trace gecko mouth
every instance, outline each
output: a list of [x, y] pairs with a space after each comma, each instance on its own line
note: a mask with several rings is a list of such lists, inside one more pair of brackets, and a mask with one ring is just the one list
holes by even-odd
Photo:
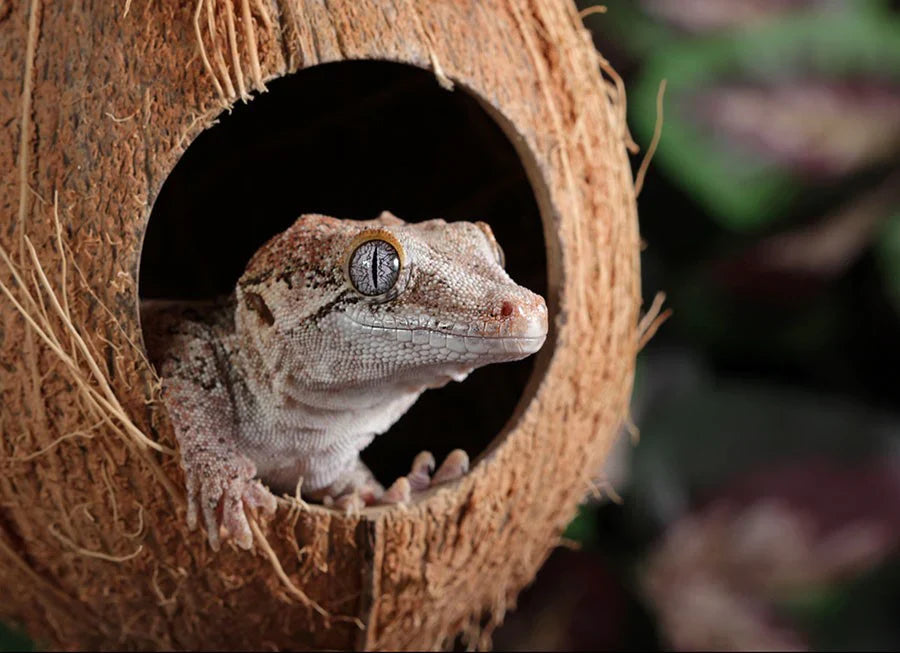
[[424, 346], [434, 349], [451, 351], [460, 354], [511, 354], [523, 357], [535, 353], [542, 347], [547, 335], [546, 319], [532, 319], [521, 321], [513, 328], [510, 323], [484, 323], [478, 326], [470, 325], [455, 325], [431, 319], [414, 322], [398, 322], [367, 323], [347, 315], [348, 320], [367, 337], [388, 339], [393, 342]]

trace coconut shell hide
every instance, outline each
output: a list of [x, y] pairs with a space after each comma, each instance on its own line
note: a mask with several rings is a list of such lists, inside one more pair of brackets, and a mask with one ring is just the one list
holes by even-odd
[[[601, 73], [606, 66], [569, 0], [336, 0], [215, 0], [76, 4], [46, 0], [0, 2], [2, 212], [0, 279], [0, 431], [0, 619], [20, 623], [39, 643], [66, 648], [192, 649], [203, 648], [434, 648], [450, 645], [459, 634], [471, 646], [482, 646], [561, 536], [626, 417], [636, 353], [639, 298], [639, 240], [621, 91]], [[353, 516], [284, 499], [275, 518], [256, 522], [258, 545], [250, 553], [228, 546], [214, 554], [200, 532], [188, 532], [177, 447], [153, 371], [143, 354], [137, 283], [144, 232], [161, 186], [191, 142], [227, 108], [282, 77], [326, 62], [382, 59], [426, 69], [448, 93], [470, 93], [504, 131], [526, 170], [543, 222], [551, 332], [516, 410], [468, 475], [404, 508], [375, 508]]]

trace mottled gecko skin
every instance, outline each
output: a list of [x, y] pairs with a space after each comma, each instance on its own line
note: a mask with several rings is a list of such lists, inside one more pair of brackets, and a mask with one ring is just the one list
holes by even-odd
[[275, 498], [257, 477], [277, 492], [294, 492], [299, 481], [307, 498], [333, 500], [345, 507], [406, 500], [411, 492], [465, 473], [469, 462], [463, 451], [454, 452], [432, 478], [434, 459], [425, 451], [416, 458], [411, 472], [385, 492], [360, 461], [359, 452], [403, 415], [424, 390], [465, 378], [472, 370], [486, 364], [520, 359], [540, 350], [548, 331], [544, 299], [513, 282], [503, 269], [502, 253], [487, 224], [436, 220], [408, 224], [386, 212], [373, 221], [342, 220], [320, 215], [305, 215], [255, 253], [231, 296], [217, 303], [199, 304], [147, 301], [143, 307], [145, 337], [150, 355], [162, 378], [165, 399], [178, 439], [187, 482], [189, 525], [195, 527], [199, 508], [214, 549], [224, 534], [246, 549], [253, 543], [243, 505], [275, 512]]

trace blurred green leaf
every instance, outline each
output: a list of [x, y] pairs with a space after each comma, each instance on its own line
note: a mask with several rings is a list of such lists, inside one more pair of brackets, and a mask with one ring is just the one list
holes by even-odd
[[[607, 6], [607, 12], [594, 14], [585, 18], [585, 24], [594, 31], [601, 35], [602, 40], [612, 40], [618, 46], [623, 47], [635, 56], [642, 56], [669, 40], [677, 40], [680, 35], [668, 26], [653, 20], [641, 8], [635, 0], [609, 0], [602, 2], [591, 0], [581, 0], [576, 3], [581, 11], [600, 4]], [[605, 48], [601, 47], [601, 53]]]
[[716, 379], [710, 370], [697, 366], [693, 372], [683, 370], [684, 362], [662, 355], [657, 358], [644, 357], [647, 374], [655, 377], [655, 387], [645, 386], [634, 400], [644, 407], [638, 421], [642, 439], [634, 452], [631, 473], [629, 506], [643, 531], [651, 531], [680, 517], [690, 507], [692, 498], [715, 490], [729, 481], [760, 468], [774, 466], [786, 461], [812, 457], [848, 462], [882, 457], [900, 442], [900, 423], [894, 415], [873, 410], [870, 406], [842, 397], [806, 391], [794, 387], [747, 381]]
[[596, 504], [592, 502], [588, 502], [580, 505], [576, 516], [569, 524], [563, 534], [563, 538], [579, 543], [583, 549], [591, 548], [596, 545], [599, 530], [598, 509]]
[[760, 360], [808, 363], [822, 358], [822, 351], [833, 343], [842, 326], [849, 318], [835, 293], [819, 293], [806, 297], [800, 296], [788, 303], [767, 302], [743, 295], [721, 285], [715, 271], [701, 269], [688, 276], [686, 282], [671, 290], [672, 302], [679, 310], [671, 328], [679, 330], [692, 339], [716, 351], [731, 352], [741, 351], [744, 355], [756, 357]]
[[[585, 24], [601, 37], [601, 52], [605, 51], [603, 41], [610, 41], [616, 46], [624, 48], [633, 56], [642, 58], [652, 54], [670, 41], [675, 42], [695, 37], [691, 34], [666, 21], [657, 18], [646, 11], [639, 0], [577, 0], [576, 5], [581, 12], [598, 5], [604, 5], [608, 9], [603, 13], [594, 13], [585, 17]], [[785, 9], [781, 12], [772, 12], [769, 16], [754, 22], [752, 27], [769, 24], [804, 13], [828, 11], [851, 11], [857, 15], [872, 14], [882, 17], [891, 0], [846, 0], [847, 7], [837, 9], [833, 4], [820, 7], [800, 8], [789, 2], [785, 2]], [[737, 28], [717, 30], [722, 33], [744, 30], [749, 26], [741, 26]]]
[[792, 619], [804, 625], [804, 630], [807, 630], [824, 616], [829, 616], [838, 610], [843, 602], [846, 588], [841, 586], [828, 586], [824, 587], [805, 588], [777, 601], [778, 608], [789, 615]]
[[660, 81], [666, 78], [668, 85], [663, 135], [654, 161], [682, 186], [724, 226], [739, 231], [757, 230], [778, 219], [803, 194], [816, 187], [761, 156], [752, 156], [728, 145], [691, 117], [691, 98], [705, 89], [724, 82], [770, 82], [806, 77], [843, 80], [861, 76], [892, 83], [900, 81], [900, 22], [889, 16], [848, 10], [797, 15], [753, 28], [718, 36], [662, 42], [650, 56], [631, 95], [632, 121], [642, 141], [648, 144], [657, 118], [656, 99]]
[[888, 295], [896, 309], [900, 314], [900, 211], [888, 219], [876, 244], [876, 255], [884, 280]]
[[15, 629], [0, 623], [0, 652], [15, 651], [31, 651], [35, 650], [33, 644], [26, 634], [22, 630]]
[[896, 618], [896, 609], [900, 602], [900, 560], [894, 559], [844, 583], [831, 587], [796, 595], [780, 603], [779, 607], [787, 613], [794, 622], [801, 624], [804, 631], [811, 634], [813, 642], [812, 650], [893, 650], [900, 637], [900, 625]]

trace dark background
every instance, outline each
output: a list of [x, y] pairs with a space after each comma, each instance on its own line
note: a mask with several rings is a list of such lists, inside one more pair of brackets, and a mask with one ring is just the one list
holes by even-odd
[[657, 291], [665, 291], [672, 316], [640, 355], [632, 411], [641, 436], [636, 447], [625, 433], [597, 481], [599, 488], [613, 487], [613, 498], [588, 500], [567, 533], [571, 547], [558, 548], [494, 638], [499, 650], [761, 650], [896, 650], [900, 645], [900, 556], [900, 412], [900, 26], [897, 3], [836, 1], [609, 0], [607, 13], [584, 17], [598, 47], [626, 81], [633, 137], [647, 150], [657, 118], [656, 99], [661, 79], [667, 83], [661, 141], [639, 200], [645, 305]]

